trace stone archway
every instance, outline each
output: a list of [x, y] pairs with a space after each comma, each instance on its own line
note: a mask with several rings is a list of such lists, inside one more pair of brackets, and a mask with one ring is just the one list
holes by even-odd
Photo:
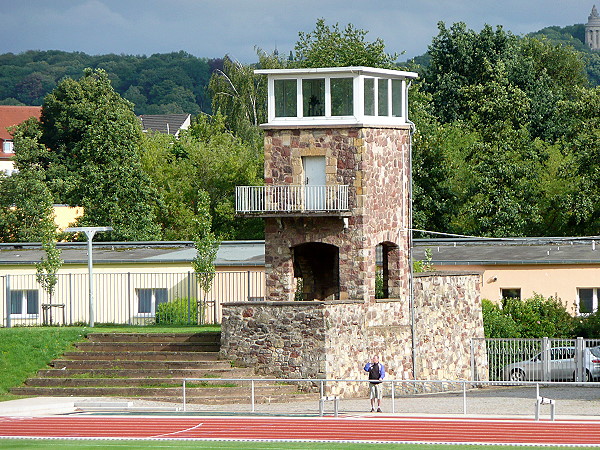
[[297, 245], [292, 248], [294, 274], [294, 278], [302, 278], [302, 296], [303, 300], [315, 300], [338, 299], [340, 290], [339, 285], [339, 248], [333, 245], [315, 242], [310, 242]]

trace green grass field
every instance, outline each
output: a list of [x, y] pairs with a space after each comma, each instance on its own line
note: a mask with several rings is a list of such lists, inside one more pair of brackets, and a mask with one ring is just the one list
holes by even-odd
[[[58, 440], [0, 439], [0, 448], [5, 449], [99, 449], [112, 448], [121, 450], [138, 449], [177, 449], [181, 450], [190, 449], [225, 449], [278, 450], [294, 450], [301, 449], [320, 450], [330, 449], [334, 450], [363, 448], [370, 444], [360, 443], [333, 443], [305, 442], [301, 443], [281, 442], [256, 442], [242, 441], [238, 442], [226, 441], [152, 441], [142, 440], [138, 441], [122, 440]], [[378, 444], [376, 449], [421, 450], [490, 450], [490, 445], [444, 445], [422, 444]], [[494, 446], [506, 450], [526, 449], [531, 450], [563, 450], [572, 449], [572, 447], [524, 446], [504, 446]]]

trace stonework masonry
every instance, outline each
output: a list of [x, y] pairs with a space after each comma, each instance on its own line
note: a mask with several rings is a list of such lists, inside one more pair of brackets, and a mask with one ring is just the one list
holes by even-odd
[[[365, 377], [362, 368], [372, 355], [377, 354], [384, 363], [390, 379], [413, 379], [413, 350], [411, 316], [408, 300], [386, 299], [369, 302], [360, 301], [266, 302], [227, 303], [223, 305], [221, 357], [243, 365], [254, 367], [257, 374], [285, 378], [360, 379]], [[463, 380], [472, 378], [470, 342], [472, 337], [483, 337], [483, 325], [479, 292], [480, 274], [419, 274], [414, 278], [415, 379], [428, 379]], [[329, 393], [346, 396], [365, 395], [365, 384], [337, 383], [328, 387]], [[487, 373], [487, 361], [484, 353], [474, 355], [478, 373]]]
[[303, 184], [302, 158], [306, 156], [324, 156], [326, 163], [326, 181], [328, 185], [349, 185], [349, 210], [347, 227], [340, 217], [317, 217], [306, 214], [295, 217], [265, 218], [265, 260], [267, 284], [266, 299], [270, 301], [288, 301], [293, 299], [294, 292], [292, 250], [294, 246], [308, 242], [326, 243], [339, 248], [339, 299], [374, 300], [376, 267], [375, 248], [380, 243], [390, 243], [389, 265], [390, 297], [406, 296], [408, 276], [406, 261], [408, 260], [408, 210], [410, 170], [409, 161], [409, 127], [405, 126], [392, 128], [374, 128], [272, 129], [265, 131], [265, 185]]

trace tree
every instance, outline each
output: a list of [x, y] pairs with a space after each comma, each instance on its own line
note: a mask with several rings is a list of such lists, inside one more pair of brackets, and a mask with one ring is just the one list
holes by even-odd
[[53, 208], [53, 196], [47, 185], [44, 170], [38, 162], [48, 154], [47, 150], [39, 141], [41, 134], [38, 121], [31, 119], [13, 129], [14, 146], [15, 152], [15, 166], [19, 171], [10, 176], [0, 175], [0, 242], [39, 242], [55, 231]]
[[133, 112], [133, 105], [118, 95], [112, 87], [105, 71], [87, 69], [79, 82], [68, 78], [60, 82], [56, 89], [46, 97], [42, 110], [42, 142], [51, 149], [52, 158], [47, 168], [48, 176], [53, 179], [54, 194], [65, 203], [84, 207], [84, 214], [77, 223], [83, 226], [112, 226], [114, 231], [101, 235], [104, 240], [150, 240], [160, 238], [159, 228], [155, 222], [153, 206], [155, 193], [148, 178], [142, 170], [139, 153], [139, 146], [142, 134], [140, 122]]
[[[211, 288], [215, 275], [215, 267], [214, 262], [220, 242], [211, 231], [211, 219], [210, 215], [205, 215], [203, 221], [199, 223], [199, 227], [198, 234], [194, 240], [194, 246], [196, 250], [196, 255], [192, 261], [192, 265], [197, 279], [198, 284], [203, 293], [203, 298], [198, 306], [200, 311], [199, 320], [203, 322], [207, 295]], [[207, 197], [206, 192], [203, 196]]]
[[49, 303], [53, 304], [53, 296], [58, 280], [57, 272], [61, 267], [63, 263], [60, 257], [61, 252], [56, 245], [56, 234], [54, 233], [50, 236], [46, 236], [42, 246], [47, 258], [42, 257], [40, 262], [36, 263], [36, 280], [47, 293], [49, 297]]
[[256, 68], [268, 69], [284, 67], [285, 63], [274, 54], [268, 54], [257, 47], [258, 65], [245, 65], [226, 56], [223, 60], [222, 69], [216, 69], [211, 76], [208, 86], [212, 99], [212, 112], [219, 113], [225, 118], [225, 125], [235, 136], [256, 147], [257, 151], [262, 151], [263, 135], [258, 126], [267, 121], [267, 86], [266, 77], [253, 73]]
[[212, 231], [224, 239], [257, 239], [262, 237], [263, 229], [262, 219], [241, 219], [235, 217], [235, 185], [262, 185], [263, 152], [259, 153], [250, 145], [235, 137], [226, 129], [225, 118], [219, 114], [212, 116], [203, 115], [195, 118], [189, 129], [176, 140], [166, 135], [153, 135], [144, 138], [142, 162], [144, 169], [158, 191], [161, 202], [156, 204], [156, 215], [166, 237], [170, 239], [193, 239], [203, 232], [200, 228], [206, 214], [211, 217]]
[[389, 54], [385, 53], [385, 45], [382, 39], [378, 38], [372, 42], [366, 41], [367, 31], [355, 28], [353, 24], [349, 24], [341, 31], [338, 23], [331, 26], [326, 25], [324, 19], [318, 19], [314, 30], [308, 33], [300, 32], [298, 41], [295, 45], [295, 53], [293, 57], [292, 65], [296, 67], [329, 67], [362, 66], [384, 68], [390, 69], [395, 68], [395, 63], [398, 57], [397, 53]]

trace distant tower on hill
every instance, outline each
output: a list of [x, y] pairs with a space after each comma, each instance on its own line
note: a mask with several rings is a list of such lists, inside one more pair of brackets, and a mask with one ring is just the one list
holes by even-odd
[[588, 18], [588, 22], [585, 26], [585, 43], [593, 50], [600, 50], [600, 16], [597, 10], [595, 4], [592, 9], [591, 13]]

